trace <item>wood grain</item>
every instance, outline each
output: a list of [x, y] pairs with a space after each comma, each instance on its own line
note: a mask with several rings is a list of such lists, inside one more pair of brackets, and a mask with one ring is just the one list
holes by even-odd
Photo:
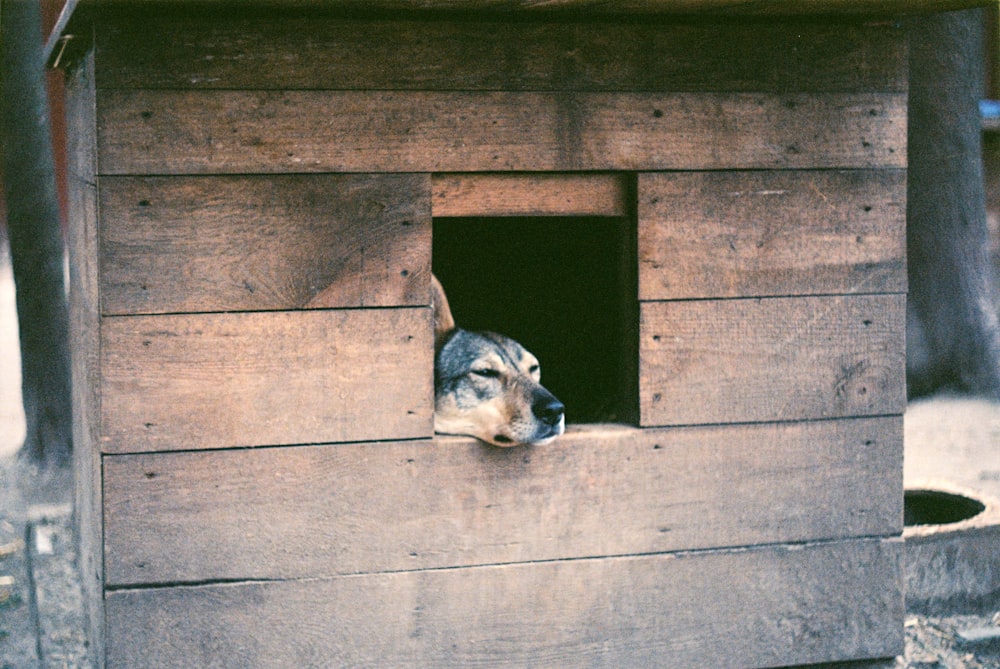
[[559, 171], [773, 168], [847, 168], [904, 167], [906, 151], [906, 98], [904, 94], [860, 93], [856, 94], [592, 93], [266, 91], [206, 91], [106, 90], [98, 95], [99, 163], [102, 174], [205, 174], [209, 173]]
[[718, 172], [641, 174], [639, 178], [638, 214], [639, 226], [639, 296], [643, 300], [812, 294], [902, 292], [906, 290], [905, 245], [906, 171]]
[[100, 88], [152, 88], [404, 90], [731, 91], [906, 91], [904, 33], [890, 24], [869, 25], [799, 23], [792, 27], [773, 22], [703, 23], [608, 19], [598, 22], [470, 20], [374, 20], [292, 16], [169, 18], [144, 15], [138, 20], [120, 12], [99, 22], [95, 34]]
[[67, 249], [69, 260], [69, 328], [71, 359], [71, 396], [73, 416], [74, 519], [80, 581], [83, 597], [87, 639], [91, 652], [102, 657], [104, 643], [103, 488], [99, 436], [100, 424], [100, 356], [98, 257], [98, 221], [96, 169], [96, 128], [93, 112], [95, 95], [93, 58], [91, 53], [66, 79], [67, 165], [68, 214], [67, 219]]
[[628, 216], [633, 209], [631, 179], [624, 174], [579, 173], [558, 174], [533, 173], [529, 174], [435, 174], [432, 179], [432, 208], [434, 217], [537, 216], [574, 216], [589, 217], [598, 216], [619, 217]]
[[104, 314], [261, 310], [284, 310], [305, 307], [337, 307], [421, 305], [429, 304], [431, 234], [430, 191], [428, 175], [285, 175], [261, 177], [180, 177], [104, 178], [101, 190], [101, 295]]
[[121, 317], [105, 317], [101, 323], [102, 415], [101, 434], [104, 453], [427, 437], [432, 434], [433, 388], [433, 342], [429, 307], [380, 310], [333, 310]]
[[108, 668], [221, 667], [259, 668], [350, 667], [653, 667], [728, 669], [894, 656], [903, 651], [902, 541], [878, 539], [747, 549], [423, 571], [312, 580], [281, 581], [115, 591], [108, 593]]
[[820, 418], [825, 417], [901, 414], [905, 405], [904, 354], [905, 295], [838, 296], [665, 302], [645, 302], [640, 305], [640, 408], [642, 425], [700, 424]]
[[[545, 448], [495, 449], [469, 439], [439, 438], [431, 442], [378, 443], [112, 456], [104, 459], [106, 506], [105, 556], [108, 586], [201, 582], [215, 580], [292, 578], [687, 550], [717, 547], [899, 534], [902, 530], [902, 426], [900, 417], [800, 423], [650, 430], [606, 426], [578, 427]], [[816, 471], [823, 471], [823, 485], [816, 485]]]
[[[579, 20], [575, 12], [803, 12], [802, 4], [703, 0], [512, 0], [373, 0], [383, 9], [535, 10], [531, 21], [449, 15], [374, 20], [288, 13], [276, 0], [261, 14], [170, 9], [173, 18], [149, 19], [154, 5], [97, 10], [78, 26], [95, 27], [96, 49], [71, 76], [70, 126], [79, 138], [71, 187], [75, 428], [81, 556], [96, 658], [111, 667], [511, 666], [720, 667], [771, 666], [896, 655], [902, 647], [901, 490], [904, 295], [899, 204], [906, 159], [905, 32], [887, 23], [730, 21], [719, 23], [643, 18]], [[459, 438], [432, 440], [433, 346], [427, 292], [432, 204], [436, 215], [633, 215], [635, 178], [606, 173], [712, 170], [712, 174], [642, 175], [650, 199], [640, 202], [642, 297], [641, 307], [639, 377], [642, 426], [580, 427], [546, 447], [496, 450]], [[821, 0], [823, 9], [885, 11], [865, 0]], [[846, 296], [696, 300], [796, 293], [870, 293]], [[336, 0], [338, 8], [372, 10], [372, 1]]]

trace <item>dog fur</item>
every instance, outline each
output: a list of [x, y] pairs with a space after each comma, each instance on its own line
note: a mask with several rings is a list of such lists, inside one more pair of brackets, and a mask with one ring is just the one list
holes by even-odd
[[489, 332], [472, 332], [456, 327], [444, 290], [437, 278], [432, 276], [435, 337], [435, 431], [439, 433], [472, 436], [491, 444], [505, 447], [523, 444], [545, 444], [565, 432], [565, 407], [555, 396], [540, 384], [540, 368], [538, 359], [512, 338]]

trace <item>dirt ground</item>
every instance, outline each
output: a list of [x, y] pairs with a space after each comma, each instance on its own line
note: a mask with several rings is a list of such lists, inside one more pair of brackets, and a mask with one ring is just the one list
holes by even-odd
[[[906, 652], [904, 657], [897, 660], [896, 667], [912, 669], [994, 669], [1000, 666], [1000, 613], [988, 616], [959, 615], [935, 618], [912, 615], [908, 616], [905, 623], [906, 637]], [[997, 632], [996, 636], [970, 641], [962, 636], [978, 630]]]

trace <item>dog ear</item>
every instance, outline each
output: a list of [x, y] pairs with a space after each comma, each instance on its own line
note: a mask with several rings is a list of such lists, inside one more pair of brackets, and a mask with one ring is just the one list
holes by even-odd
[[431, 302], [433, 310], [434, 331], [435, 343], [435, 350], [438, 350], [456, 326], [443, 287], [437, 278], [432, 273], [431, 277], [432, 289]]

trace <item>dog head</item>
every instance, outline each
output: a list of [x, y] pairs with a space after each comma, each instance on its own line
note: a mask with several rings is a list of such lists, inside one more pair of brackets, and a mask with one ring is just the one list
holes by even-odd
[[537, 358], [512, 339], [495, 333], [466, 331], [455, 326], [444, 292], [436, 278], [431, 277], [434, 288], [434, 312], [436, 351], [435, 360], [435, 432], [447, 434], [469, 435], [496, 446], [511, 446], [521, 444], [544, 444], [563, 433], [565, 425], [565, 406], [540, 383], [540, 368]]

